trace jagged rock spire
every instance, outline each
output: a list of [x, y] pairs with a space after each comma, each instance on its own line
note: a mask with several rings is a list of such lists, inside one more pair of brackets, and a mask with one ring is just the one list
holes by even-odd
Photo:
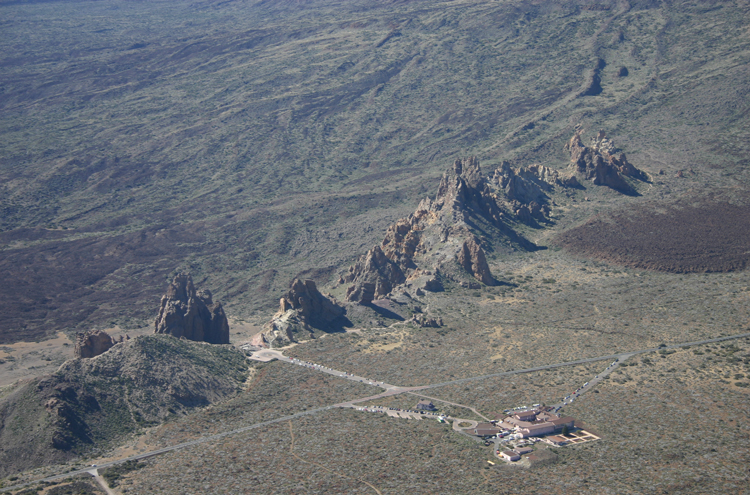
[[212, 296], [209, 290], [196, 291], [190, 274], [179, 273], [173, 280], [166, 293], [162, 298], [159, 313], [155, 321], [155, 333], [163, 333], [196, 341], [202, 341], [217, 344], [229, 344], [229, 325], [221, 303], [212, 301]]

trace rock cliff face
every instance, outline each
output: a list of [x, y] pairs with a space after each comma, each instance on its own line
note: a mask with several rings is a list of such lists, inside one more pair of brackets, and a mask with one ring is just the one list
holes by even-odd
[[313, 338], [315, 329], [326, 330], [332, 330], [338, 320], [343, 317], [345, 310], [333, 300], [319, 292], [314, 281], [294, 279], [289, 290], [285, 296], [280, 299], [280, 306], [279, 310], [264, 328], [263, 332], [254, 339], [253, 344], [265, 347], [270, 347], [296, 341], [301, 333], [304, 338]]
[[495, 283], [488, 266], [483, 248], [468, 226], [482, 225], [487, 228], [507, 233], [509, 229], [505, 223], [506, 219], [475, 157], [465, 159], [456, 160], [443, 175], [435, 199], [426, 198], [418, 206], [414, 213], [389, 227], [381, 244], [374, 247], [359, 259], [338, 282], [347, 285], [346, 297], [348, 301], [367, 304], [392, 292], [398, 286], [404, 284], [406, 288], [433, 291], [442, 290], [442, 282], [431, 272], [439, 273], [439, 267], [447, 263], [457, 263], [471, 275], [484, 283], [491, 285]]
[[[389, 293], [396, 286], [407, 280], [400, 266], [386, 255], [380, 246], [375, 246], [359, 259], [356, 264], [350, 267], [348, 272], [342, 279], [344, 283], [354, 283], [347, 288], [346, 300], [353, 301], [366, 304]], [[413, 260], [408, 254], [398, 247], [391, 243], [390, 250], [391, 256], [405, 265], [413, 265]], [[410, 230], [408, 235], [415, 237], [414, 232]]]
[[229, 344], [229, 325], [221, 303], [212, 301], [211, 293], [207, 290], [196, 292], [190, 274], [178, 274], [169, 287], [166, 295], [162, 297], [160, 310], [155, 322], [155, 334], [169, 334], [176, 337], [183, 337], [195, 341], [202, 341], [215, 344]]
[[474, 276], [478, 280], [487, 285], [495, 285], [496, 282], [490, 271], [484, 252], [475, 237], [471, 236], [464, 242], [457, 256], [457, 261], [466, 271]]
[[550, 213], [550, 199], [548, 194], [556, 187], [576, 188], [581, 187], [574, 175], [565, 175], [553, 169], [542, 165], [534, 164], [524, 167], [513, 168], [507, 162], [503, 162], [489, 178], [490, 186], [496, 188], [496, 201], [514, 217], [525, 223], [533, 223], [537, 221], [547, 221]]
[[84, 333], [77, 333], [74, 353], [77, 358], [92, 358], [102, 354], [111, 348], [115, 343], [107, 333], [99, 330], [95, 330]]
[[467, 159], [456, 160], [451, 168], [444, 173], [435, 200], [430, 206], [431, 210], [440, 213], [439, 218], [450, 225], [468, 220], [470, 216], [482, 216], [496, 226], [502, 224], [503, 215], [481, 171], [479, 161], [475, 156]]
[[604, 185], [623, 193], [633, 195], [637, 194], [634, 188], [626, 181], [624, 177], [630, 177], [634, 179], [644, 181], [648, 180], [648, 176], [628, 162], [624, 153], [616, 154], [616, 149], [612, 141], [606, 138], [605, 132], [600, 130], [597, 136], [593, 137], [589, 146], [584, 145], [581, 138], [581, 129], [579, 128], [564, 148], [571, 153], [571, 161], [570, 168], [573, 173], [583, 174], [585, 178], [591, 180], [596, 185]]

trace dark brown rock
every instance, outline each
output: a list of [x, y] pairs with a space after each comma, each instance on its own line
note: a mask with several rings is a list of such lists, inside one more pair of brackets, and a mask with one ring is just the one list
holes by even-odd
[[315, 329], [326, 331], [336, 330], [345, 312], [344, 308], [335, 301], [319, 292], [314, 281], [310, 280], [303, 281], [295, 278], [292, 282], [289, 290], [280, 300], [279, 310], [269, 323], [265, 325], [263, 332], [253, 339], [253, 344], [268, 347], [275, 345], [280, 345], [299, 340], [297, 336], [301, 333], [306, 338], [313, 338]]
[[330, 299], [319, 292], [313, 280], [304, 280], [294, 279], [288, 292], [280, 301], [280, 312], [285, 312], [289, 310], [298, 310], [300, 315], [309, 325], [317, 328], [324, 327], [332, 322], [344, 314], [344, 309]]
[[190, 274], [178, 274], [170, 285], [166, 295], [162, 297], [160, 310], [155, 322], [155, 333], [163, 333], [178, 337], [184, 337], [190, 340], [206, 342], [216, 344], [229, 344], [229, 325], [221, 303], [212, 301], [211, 293], [207, 290], [196, 292]]
[[92, 358], [102, 354], [111, 348], [115, 343], [107, 333], [99, 330], [95, 330], [76, 334], [76, 340], [74, 352], [76, 358]]

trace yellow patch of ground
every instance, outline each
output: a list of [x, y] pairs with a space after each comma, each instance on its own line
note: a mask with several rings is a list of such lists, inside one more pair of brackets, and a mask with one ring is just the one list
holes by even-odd
[[363, 352], [384, 352], [398, 348], [403, 345], [403, 341], [387, 344], [379, 344], [371, 346]]
[[63, 332], [58, 332], [56, 337], [52, 339], [39, 342], [19, 342], [12, 344], [8, 344], [0, 346], [0, 358], [6, 358], [10, 356], [16, 358], [20, 358], [21, 354], [36, 350], [45, 350], [49, 347], [58, 347], [66, 343], [70, 344], [71, 342]]
[[365, 353], [382, 353], [402, 347], [405, 343], [405, 338], [407, 337], [408, 333], [404, 331], [390, 333], [388, 338], [390, 342], [384, 343], [373, 343], [361, 351]]

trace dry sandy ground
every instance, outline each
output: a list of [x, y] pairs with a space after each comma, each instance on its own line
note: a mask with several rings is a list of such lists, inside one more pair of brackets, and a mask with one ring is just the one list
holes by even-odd
[[[69, 359], [73, 358], [75, 341], [62, 332], [58, 332], [55, 338], [38, 342], [21, 342], [5, 345], [0, 345], [0, 396], [4, 395], [2, 388], [8, 387], [20, 381], [26, 381], [47, 374], [54, 373], [62, 363]], [[230, 339], [233, 344], [237, 345], [251, 340], [252, 336], [261, 331], [262, 327], [239, 320], [230, 320]], [[116, 327], [103, 329], [115, 340], [127, 336], [131, 338], [152, 333], [153, 328], [149, 326], [136, 329], [123, 329]]]

